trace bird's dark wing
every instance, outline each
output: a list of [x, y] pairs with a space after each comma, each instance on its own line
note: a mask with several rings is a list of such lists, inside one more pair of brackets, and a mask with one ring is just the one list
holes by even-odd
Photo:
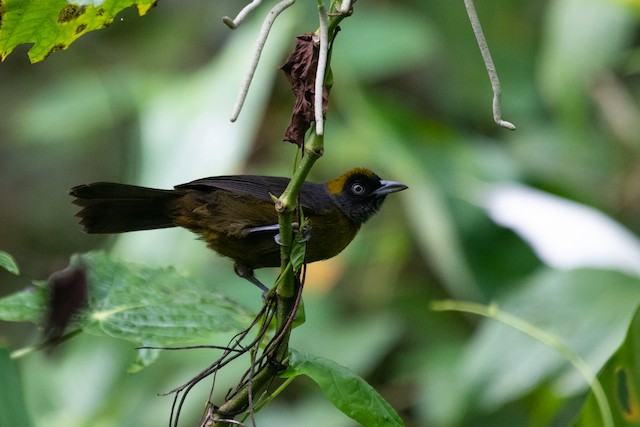
[[[204, 178], [176, 186], [175, 190], [189, 190], [210, 191], [213, 189], [222, 189], [237, 194], [244, 195], [248, 195], [260, 200], [271, 202], [270, 194], [280, 196], [290, 181], [290, 178], [250, 175], [236, 175], [234, 176], [225, 176]], [[318, 212], [329, 209], [335, 205], [332, 198], [326, 189], [324, 184], [305, 182], [301, 190], [300, 197], [300, 201], [303, 208], [311, 212]]]
[[252, 196], [260, 200], [271, 201], [269, 193], [279, 196], [284, 190], [289, 182], [288, 178], [247, 175], [239, 175], [235, 176], [225, 176], [204, 178], [176, 186], [175, 190], [184, 190], [188, 189], [204, 191], [210, 191], [214, 189], [220, 189], [228, 191], [235, 194]]

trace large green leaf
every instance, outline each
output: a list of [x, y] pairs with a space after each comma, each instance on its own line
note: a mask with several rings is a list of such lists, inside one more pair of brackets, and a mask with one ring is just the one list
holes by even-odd
[[[501, 310], [517, 317], [558, 338], [587, 363], [592, 372], [598, 372], [623, 341], [627, 330], [640, 302], [640, 279], [612, 271], [580, 269], [569, 271], [543, 270], [520, 289], [497, 304]], [[556, 378], [555, 389], [558, 394], [566, 394], [585, 390], [588, 386], [583, 376], [569, 365], [569, 361], [554, 349], [511, 327], [491, 319], [485, 319], [471, 342], [464, 359], [461, 373], [469, 384], [469, 390], [475, 390], [477, 404], [495, 407], [517, 398], [551, 377]]]
[[142, 16], [155, 4], [156, 0], [106, 0], [95, 5], [78, 5], [70, 3], [65, 0], [6, 0], [0, 3], [0, 60], [4, 60], [17, 45], [28, 43], [34, 43], [28, 54], [32, 63], [41, 61], [53, 51], [66, 49], [72, 42], [87, 32], [107, 27], [121, 10], [135, 5]]
[[[154, 268], [112, 260], [102, 252], [72, 257], [71, 266], [86, 269], [89, 292], [87, 307], [77, 319], [75, 326], [95, 335], [107, 335], [141, 344], [161, 346], [181, 344], [209, 338], [221, 332], [238, 331], [244, 328], [252, 318], [249, 312], [240, 305], [213, 291], [197, 281], [180, 274], [173, 268]], [[46, 309], [48, 289], [43, 284], [0, 299], [0, 320], [40, 322]]]
[[238, 330], [247, 325], [251, 318], [250, 313], [238, 304], [215, 292], [196, 281], [180, 274], [174, 268], [152, 268], [144, 266], [113, 261], [103, 254], [92, 254], [80, 258], [77, 262], [89, 262], [89, 282], [95, 296], [90, 302], [90, 310], [86, 313], [84, 329], [89, 333], [102, 334], [141, 343], [160, 345], [192, 342], [197, 339], [209, 338], [217, 333]]
[[[640, 426], [640, 312], [637, 312], [624, 343], [607, 363], [598, 376], [600, 382], [603, 388], [612, 412], [614, 426]], [[586, 402], [575, 425], [579, 427], [597, 427], [601, 424], [600, 411], [595, 394], [591, 392]]]
[[12, 294], [0, 299], [0, 320], [12, 322], [27, 322], [38, 323], [41, 319], [46, 309], [47, 298], [46, 283], [41, 282], [37, 282], [33, 286], [16, 293]]
[[283, 377], [293, 377], [301, 375], [306, 375], [319, 385], [324, 395], [339, 409], [345, 414], [365, 427], [383, 427], [404, 426], [403, 421], [390, 405], [367, 383], [360, 377], [348, 369], [328, 359], [304, 353], [291, 350], [289, 368], [284, 372]]
[[[429, 406], [437, 406], [444, 402], [451, 411], [439, 415], [451, 425], [465, 415], [455, 409], [467, 406], [467, 411], [490, 411], [519, 398], [544, 383], [550, 384], [555, 396], [567, 396], [587, 390], [589, 377], [599, 371], [624, 340], [626, 332], [640, 303], [640, 279], [613, 271], [586, 269], [563, 271], [544, 269], [506, 297], [497, 301], [496, 306], [501, 312], [533, 327], [547, 337], [546, 341], [528, 334], [510, 324], [499, 322], [492, 318], [483, 319], [477, 331], [451, 369], [454, 376], [449, 380], [458, 387], [437, 390], [429, 389]], [[577, 369], [571, 360], [580, 360], [581, 370]]]

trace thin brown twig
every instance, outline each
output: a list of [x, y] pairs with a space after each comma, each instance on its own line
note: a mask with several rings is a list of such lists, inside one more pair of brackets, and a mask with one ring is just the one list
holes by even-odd
[[[177, 427], [181, 411], [185, 401], [190, 391], [202, 380], [215, 373], [222, 368], [245, 353], [262, 339], [260, 335], [264, 335], [267, 327], [273, 317], [273, 309], [269, 310], [270, 304], [265, 304], [258, 314], [247, 328], [234, 336], [230, 341], [230, 345], [226, 347], [224, 354], [202, 371], [184, 384], [160, 395], [164, 395], [175, 394], [170, 417], [170, 426]], [[248, 346], [242, 347], [242, 341], [264, 316], [267, 320], [260, 329], [259, 336], [252, 341]], [[241, 347], [239, 351], [237, 347]]]
[[144, 346], [136, 347], [135, 350], [142, 350], [146, 349], [157, 350], [164, 350], [169, 351], [182, 350], [205, 349], [221, 350], [234, 352], [235, 351], [242, 351], [229, 347], [225, 346], [207, 345], [195, 345], [191, 346], [170, 347], [148, 346]]

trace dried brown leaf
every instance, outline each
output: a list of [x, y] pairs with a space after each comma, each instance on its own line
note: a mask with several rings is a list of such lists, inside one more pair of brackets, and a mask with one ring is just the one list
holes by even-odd
[[[304, 137], [315, 117], [314, 107], [315, 89], [315, 82], [319, 50], [317, 44], [314, 40], [314, 33], [308, 33], [296, 37], [296, 45], [285, 64], [281, 67], [290, 83], [296, 99], [290, 123], [285, 133], [283, 140], [302, 146], [304, 142]], [[327, 87], [323, 87], [323, 113], [327, 111], [328, 99]]]

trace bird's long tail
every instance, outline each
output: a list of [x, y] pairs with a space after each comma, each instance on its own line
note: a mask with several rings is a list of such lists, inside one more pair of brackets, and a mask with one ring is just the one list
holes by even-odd
[[80, 219], [80, 223], [88, 233], [116, 233], [172, 227], [176, 225], [171, 220], [171, 202], [183, 194], [177, 190], [161, 190], [129, 185], [112, 183], [95, 183], [87, 185], [82, 185], [72, 188], [68, 193], [76, 198], [73, 203], [83, 208], [75, 215]]

